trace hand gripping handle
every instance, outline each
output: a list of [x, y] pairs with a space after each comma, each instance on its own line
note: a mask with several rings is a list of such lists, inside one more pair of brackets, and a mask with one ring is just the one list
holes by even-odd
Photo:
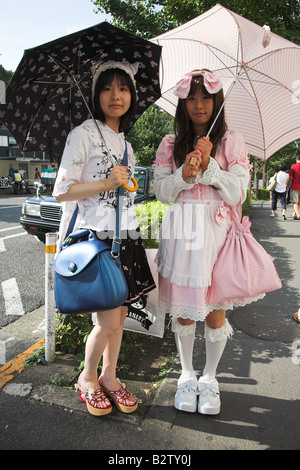
[[128, 185], [129, 184], [125, 184], [123, 185], [124, 189], [125, 189], [130, 192], [134, 192], [137, 191], [138, 187], [138, 183], [136, 179], [133, 177], [132, 176], [131, 180], [134, 186], [133, 187]]

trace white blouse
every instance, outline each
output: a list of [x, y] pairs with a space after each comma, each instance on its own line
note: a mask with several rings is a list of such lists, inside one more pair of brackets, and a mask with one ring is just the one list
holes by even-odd
[[[213, 198], [221, 199], [229, 205], [234, 207], [243, 202], [246, 198], [249, 179], [249, 171], [251, 167], [248, 161], [247, 153], [244, 141], [241, 135], [235, 131], [228, 131], [217, 151], [215, 158], [211, 158], [208, 167], [206, 171], [200, 170], [196, 177], [191, 177], [184, 181], [182, 177], [182, 166], [177, 170], [173, 157], [174, 136], [170, 135], [165, 137], [161, 143], [154, 163], [155, 173], [154, 191], [157, 197], [161, 202], [168, 203], [175, 202], [182, 193], [186, 199], [186, 191], [190, 191], [199, 184], [206, 187], [212, 186], [217, 190], [218, 196], [209, 190], [209, 196]], [[195, 190], [193, 199], [205, 200], [208, 195], [208, 191], [201, 190], [198, 195]]]
[[[87, 183], [107, 179], [113, 167], [104, 143], [93, 120], [86, 121], [71, 131], [67, 138], [66, 143], [53, 192], [54, 197], [67, 193], [71, 185], [75, 183]], [[61, 220], [59, 238], [62, 243], [77, 202], [79, 210], [74, 230], [79, 227], [91, 229], [97, 231], [114, 230], [116, 221], [117, 189], [100, 193], [78, 201], [68, 201], [62, 203], [63, 215]], [[101, 122], [97, 121], [109, 151], [119, 165], [122, 165], [125, 146], [125, 138], [123, 133], [117, 134], [106, 125]], [[134, 206], [134, 193], [125, 191], [122, 216], [121, 230], [134, 229], [138, 227]], [[130, 179], [134, 174], [135, 160], [131, 144], [127, 142], [129, 175]]]
[[289, 176], [288, 173], [287, 173], [283, 171], [279, 171], [275, 176], [277, 185], [276, 183], [275, 191], [279, 193], [283, 193], [286, 192], [286, 183]]

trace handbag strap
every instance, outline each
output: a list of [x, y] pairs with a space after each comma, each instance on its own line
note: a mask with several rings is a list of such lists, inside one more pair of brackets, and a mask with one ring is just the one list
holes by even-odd
[[79, 210], [78, 205], [77, 203], [71, 219], [67, 230], [65, 236], [65, 241], [72, 232], [77, 218], [78, 212]]
[[[121, 233], [121, 223], [123, 206], [125, 190], [123, 186], [118, 187], [118, 193], [116, 215], [116, 222], [113, 240], [112, 246], [111, 253], [114, 258], [118, 258], [120, 255], [120, 246], [122, 241], [120, 231]], [[77, 217], [79, 208], [77, 203], [71, 219], [65, 237], [65, 241], [67, 238], [73, 230]], [[128, 166], [128, 160], [127, 143], [125, 140], [125, 148], [123, 156], [123, 166]]]
[[[118, 258], [120, 254], [120, 246], [122, 241], [121, 236], [121, 223], [123, 208], [125, 190], [123, 186], [118, 187], [118, 194], [116, 214], [116, 223], [112, 246], [111, 253], [114, 258]], [[128, 166], [128, 159], [127, 144], [125, 140], [125, 148], [123, 156], [123, 166]]]

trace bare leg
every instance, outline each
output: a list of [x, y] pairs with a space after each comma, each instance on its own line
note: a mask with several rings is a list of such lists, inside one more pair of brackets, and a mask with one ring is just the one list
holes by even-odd
[[105, 349], [103, 353], [103, 363], [102, 367], [101, 378], [106, 387], [111, 390], [116, 390], [120, 388], [119, 383], [116, 378], [116, 371], [117, 363], [121, 345], [123, 333], [123, 326], [127, 311], [127, 308], [122, 307], [120, 321], [120, 326], [115, 330], [114, 334], [110, 337], [108, 341]]
[[[101, 374], [99, 378], [99, 383], [103, 385], [107, 390], [118, 391], [121, 387], [120, 383], [117, 379], [116, 374], [117, 363], [119, 355], [122, 340], [123, 332], [124, 321], [127, 313], [127, 307], [122, 307], [121, 312], [121, 321], [119, 327], [109, 339], [107, 344], [103, 353], [103, 361]], [[137, 402], [134, 396], [129, 393], [125, 401], [126, 406], [132, 406]]]
[[99, 387], [97, 375], [97, 371], [98, 365], [108, 343], [116, 333], [120, 343], [120, 325], [123, 329], [123, 323], [121, 320], [121, 307], [113, 310], [97, 313], [97, 319], [94, 328], [89, 336], [86, 344], [85, 357], [85, 365], [84, 369], [80, 375], [78, 382], [80, 386], [89, 390], [91, 389], [95, 390]]

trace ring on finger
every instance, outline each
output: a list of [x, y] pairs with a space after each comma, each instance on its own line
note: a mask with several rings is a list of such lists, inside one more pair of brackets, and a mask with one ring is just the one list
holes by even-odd
[[191, 157], [189, 161], [190, 165], [193, 166], [197, 163], [197, 161], [196, 157], [192, 156]]

